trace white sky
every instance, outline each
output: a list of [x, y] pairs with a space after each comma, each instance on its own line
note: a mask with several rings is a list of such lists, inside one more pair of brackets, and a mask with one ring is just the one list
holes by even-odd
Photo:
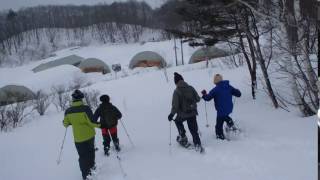
[[[101, 3], [107, 3], [109, 4], [116, 1], [119, 2], [123, 2], [127, 0], [0, 0], [0, 12], [1, 10], [12, 9], [17, 10], [22, 7], [27, 7], [41, 5], [49, 5], [47, 4], [54, 5], [69, 4], [80, 5], [85, 4], [89, 5]], [[137, 0], [140, 1], [145, 1], [153, 8], [159, 7], [167, 0]]]

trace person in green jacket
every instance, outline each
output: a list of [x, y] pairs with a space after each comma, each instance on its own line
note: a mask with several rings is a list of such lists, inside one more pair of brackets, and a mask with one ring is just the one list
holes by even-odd
[[86, 180], [89, 175], [91, 175], [91, 171], [95, 168], [95, 151], [94, 147], [95, 129], [93, 128], [100, 128], [100, 124], [92, 122], [93, 117], [93, 113], [89, 106], [85, 105], [82, 100], [84, 98], [84, 94], [79, 90], [75, 90], [72, 95], [72, 99], [73, 101], [71, 106], [65, 112], [65, 116], [63, 121], [63, 125], [67, 128], [70, 124], [73, 130], [74, 140], [77, 151], [79, 155], [79, 164], [83, 179]]

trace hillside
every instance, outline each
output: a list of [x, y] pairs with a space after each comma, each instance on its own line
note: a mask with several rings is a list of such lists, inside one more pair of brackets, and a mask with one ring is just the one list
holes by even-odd
[[[206, 69], [204, 63], [167, 68], [169, 83], [165, 77], [165, 71], [152, 69], [128, 70], [127, 66], [132, 56], [142, 50], [154, 50], [167, 58], [169, 64], [174, 65], [172, 41], [165, 41], [156, 43], [148, 43], [142, 46], [138, 44], [111, 46], [92, 46], [73, 50], [67, 49], [57, 52], [57, 57], [75, 54], [85, 57], [97, 57], [109, 64], [120, 62], [125, 72], [115, 79], [113, 75], [103, 75], [95, 73], [83, 75], [93, 84], [85, 90], [99, 90], [101, 94], [108, 94], [111, 98], [111, 102], [123, 112], [123, 121], [135, 145], [132, 147], [121, 125], [118, 126], [120, 142], [123, 150], [120, 154], [123, 167], [128, 176], [123, 179], [114, 151], [110, 157], [105, 157], [103, 153], [101, 133], [97, 128], [96, 144], [99, 149], [96, 153], [96, 160], [98, 168], [97, 179], [165, 180], [192, 180], [196, 179], [207, 180], [217, 179], [224, 180], [236, 179], [251, 180], [289, 180], [316, 179], [317, 173], [316, 164], [317, 160], [316, 129], [315, 117], [302, 118], [291, 112], [287, 112], [281, 109], [273, 109], [270, 101], [263, 91], [259, 88], [257, 100], [253, 101], [249, 89], [249, 74], [245, 67], [229, 68], [216, 60], [213, 67]], [[61, 164], [57, 166], [56, 161], [64, 134], [65, 129], [62, 125], [63, 112], [57, 112], [54, 106], [50, 106], [48, 113], [41, 117], [35, 114], [22, 126], [8, 132], [0, 134], [0, 161], [2, 165], [0, 169], [1, 179], [20, 180], [24, 179], [69, 180], [81, 179], [81, 175], [78, 165], [78, 156], [73, 142], [73, 138], [70, 127], [67, 134]], [[199, 93], [203, 88], [208, 90], [213, 87], [212, 78], [214, 74], [221, 73], [235, 87], [239, 88], [243, 97], [235, 99], [234, 112], [230, 115], [244, 131], [237, 136], [232, 136], [230, 141], [220, 141], [215, 139], [214, 128], [216, 114], [212, 100], [207, 104], [208, 118], [210, 127], [206, 129], [205, 106], [203, 101], [198, 103], [198, 120], [202, 143], [207, 152], [203, 155], [180, 148], [175, 141], [177, 132], [172, 123], [172, 154], [170, 154], [169, 139], [169, 123], [166, 117], [170, 111], [172, 94], [175, 87], [173, 80], [173, 72], [180, 72], [184, 77], [185, 81], [192, 85]], [[0, 68], [0, 76], [7, 78], [1, 79], [0, 86], [12, 83], [24, 84], [34, 90], [43, 89], [48, 90], [54, 84], [71, 84], [73, 76], [81, 75], [81, 71], [71, 67], [60, 67], [52, 69], [47, 72], [32, 73], [31, 69], [42, 61], [15, 68]], [[186, 47], [185, 52], [187, 60], [195, 49]], [[50, 58], [41, 62], [49, 61], [55, 58]], [[191, 136], [187, 133], [190, 141]]]

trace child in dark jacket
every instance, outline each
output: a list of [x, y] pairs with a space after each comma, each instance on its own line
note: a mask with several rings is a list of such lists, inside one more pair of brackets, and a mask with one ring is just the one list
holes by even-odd
[[100, 98], [101, 103], [97, 109], [94, 114], [94, 121], [97, 121], [99, 117], [100, 119], [101, 128], [102, 132], [104, 149], [105, 155], [109, 155], [110, 146], [111, 138], [113, 142], [116, 150], [117, 151], [119, 152], [120, 150], [119, 140], [117, 136], [117, 128], [118, 120], [121, 119], [122, 115], [118, 108], [113, 105], [110, 103], [110, 99], [108, 95], [102, 95]]
[[217, 112], [217, 119], [215, 128], [216, 132], [216, 137], [219, 139], [225, 139], [223, 132], [223, 123], [226, 122], [229, 128], [234, 128], [234, 124], [233, 121], [229, 115], [232, 111], [233, 109], [232, 96], [240, 97], [241, 96], [241, 92], [237, 89], [231, 86], [227, 80], [223, 80], [222, 76], [220, 74], [216, 74], [214, 77], [214, 84], [216, 84], [216, 88], [215, 86], [207, 95], [206, 89], [202, 91], [202, 97], [205, 101], [209, 101], [213, 98], [215, 103], [215, 108]]

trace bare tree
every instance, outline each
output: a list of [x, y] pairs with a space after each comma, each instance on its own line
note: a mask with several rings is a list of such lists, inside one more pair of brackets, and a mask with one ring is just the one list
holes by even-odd
[[44, 115], [51, 102], [50, 96], [41, 90], [40, 90], [36, 92], [35, 97], [33, 101], [33, 105], [34, 109], [36, 109], [38, 113], [39, 113], [41, 117], [42, 116]]
[[53, 95], [54, 93], [53, 103], [58, 111], [65, 111], [68, 107], [71, 101], [71, 99], [67, 92], [68, 88], [65, 87], [67, 86], [61, 85], [57, 86], [53, 86], [52, 89]]
[[80, 74], [80, 75], [78, 74], [76, 75], [74, 75], [72, 81], [71, 86], [70, 84], [69, 90], [73, 90], [78, 89], [89, 86], [92, 84], [87, 78], [87, 77]]
[[86, 102], [88, 106], [92, 109], [96, 109], [99, 105], [98, 97], [99, 97], [100, 92], [97, 90], [87, 90], [83, 91], [85, 99]]
[[0, 106], [0, 131], [7, 131], [9, 123], [6, 112], [7, 112], [7, 107], [5, 106]]
[[27, 103], [25, 102], [19, 102], [15, 104], [12, 104], [8, 105], [8, 108], [6, 112], [6, 116], [8, 119], [11, 124], [12, 122], [12, 127], [15, 128], [16, 128], [18, 124], [22, 122], [30, 113], [27, 113], [26, 115], [25, 111], [27, 107]]

